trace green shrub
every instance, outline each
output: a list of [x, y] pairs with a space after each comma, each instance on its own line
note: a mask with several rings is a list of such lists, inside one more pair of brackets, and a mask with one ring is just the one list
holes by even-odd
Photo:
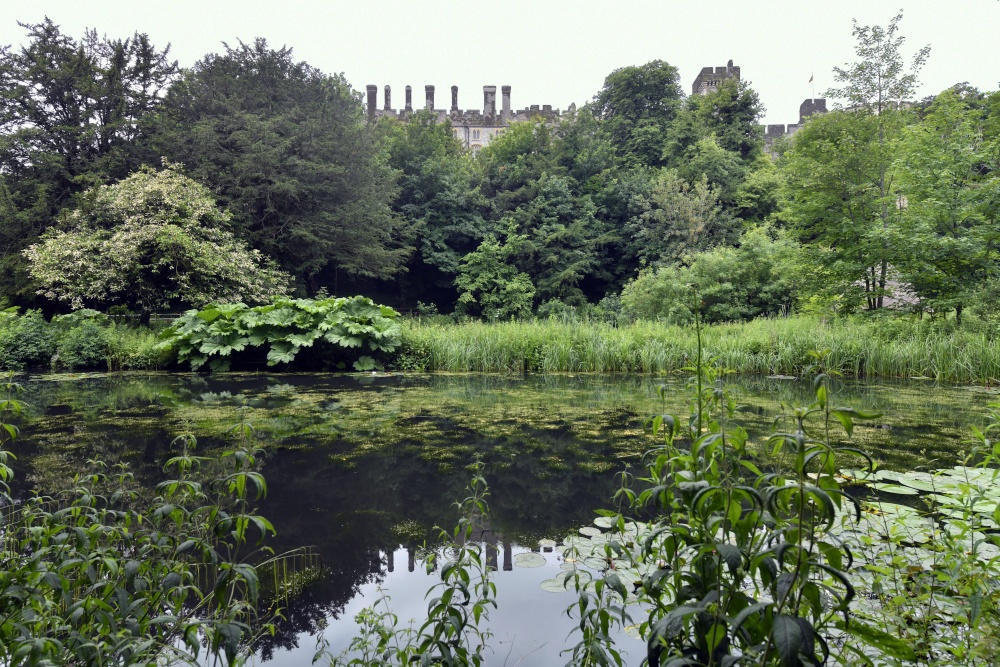
[[[76, 476], [65, 491], [51, 496], [35, 495], [1, 517], [0, 542], [0, 666], [23, 667], [62, 665], [240, 665], [257, 634], [267, 628], [272, 609], [259, 605], [260, 580], [256, 569], [247, 559], [253, 533], [262, 538], [275, 531], [268, 521], [254, 513], [252, 504], [266, 492], [265, 480], [256, 470], [256, 453], [245, 448], [247, 429], [239, 429], [237, 448], [215, 458], [192, 455], [194, 436], [181, 436], [172, 443], [180, 448], [164, 467], [174, 477], [157, 486], [155, 498], [144, 498], [135, 489], [134, 477], [123, 465], [108, 474], [100, 462], [93, 462], [95, 473]], [[8, 486], [14, 475], [9, 447], [16, 430], [9, 420], [22, 411], [22, 404], [9, 395], [17, 387], [8, 384], [6, 397], [0, 401], [0, 508], [14, 505]]]
[[626, 316], [636, 319], [661, 320], [677, 324], [690, 323], [693, 319], [690, 285], [697, 285], [703, 320], [708, 323], [747, 320], [762, 316], [773, 316], [788, 312], [794, 300], [792, 270], [794, 246], [781, 238], [771, 239], [767, 229], [754, 229], [744, 234], [739, 248], [721, 247], [691, 256], [687, 266], [670, 266], [647, 269], [624, 287], [621, 297], [622, 310]]
[[81, 324], [70, 329], [59, 338], [55, 355], [52, 359], [53, 370], [64, 368], [71, 370], [78, 368], [94, 368], [103, 366], [107, 364], [108, 351], [108, 328], [99, 325], [93, 321], [86, 321]]
[[176, 361], [176, 354], [173, 349], [163, 346], [162, 341], [155, 331], [147, 328], [141, 328], [122, 325], [114, 325], [107, 330], [108, 342], [108, 366], [111, 371], [128, 370], [155, 370], [168, 367]]
[[5, 314], [5, 326], [0, 331], [0, 365], [9, 369], [22, 369], [29, 366], [48, 366], [55, 351], [55, 339], [50, 327], [38, 310], [32, 310], [19, 317], [9, 317], [10, 309]]

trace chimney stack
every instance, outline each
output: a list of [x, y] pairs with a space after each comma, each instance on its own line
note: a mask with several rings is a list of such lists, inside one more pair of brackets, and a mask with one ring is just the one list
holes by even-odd
[[369, 84], [367, 87], [367, 114], [369, 122], [374, 121], [376, 113], [377, 97], [377, 86], [373, 84]]
[[501, 87], [502, 95], [502, 118], [507, 118], [510, 116], [511, 108], [511, 85], [505, 85]]
[[391, 111], [391, 89], [389, 85], [386, 85], [384, 89], [384, 111]]
[[496, 116], [496, 86], [483, 86], [484, 96], [484, 116]]
[[405, 86], [405, 112], [412, 112], [412, 89], [410, 85]]
[[458, 112], [458, 86], [454, 84], [451, 88], [451, 112]]
[[434, 110], [434, 97], [435, 85], [425, 85], [425, 105], [426, 109], [430, 110]]

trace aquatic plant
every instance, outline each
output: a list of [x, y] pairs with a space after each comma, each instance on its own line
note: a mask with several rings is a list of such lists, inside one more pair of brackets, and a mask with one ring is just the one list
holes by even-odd
[[373, 353], [394, 351], [400, 344], [401, 327], [397, 320], [399, 314], [391, 308], [375, 304], [370, 298], [357, 296], [348, 298], [302, 299], [276, 298], [269, 304], [251, 308], [242, 303], [214, 304], [200, 310], [189, 310], [163, 333], [163, 348], [175, 350], [181, 363], [189, 363], [194, 371], [208, 363], [214, 371], [227, 371], [243, 351], [266, 350], [266, 362], [268, 366], [293, 363], [303, 348], [321, 347], [325, 342], [327, 349], [311, 356], [314, 366], [319, 361], [346, 369], [346, 360], [352, 359], [355, 370], [372, 370], [377, 366], [372, 356], [356, 354], [365, 349]]
[[[830, 319], [806, 315], [705, 326], [701, 334], [706, 352], [724, 367], [739, 373], [802, 375], [809, 350], [829, 349], [828, 367], [853, 377], [917, 377], [948, 381], [990, 384], [1000, 379], [1000, 349], [992, 329], [970, 325], [958, 330], [927, 320], [850, 317]], [[693, 328], [654, 322], [640, 322], [619, 326], [595, 322], [548, 321], [479, 323], [443, 325], [409, 322], [402, 333], [401, 356], [407, 369], [456, 372], [546, 372], [673, 373], [691, 365], [698, 349]]]

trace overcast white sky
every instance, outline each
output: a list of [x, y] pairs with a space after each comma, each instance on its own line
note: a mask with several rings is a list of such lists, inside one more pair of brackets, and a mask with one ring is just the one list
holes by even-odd
[[342, 72], [357, 91], [377, 83], [381, 108], [383, 85], [392, 85], [394, 108], [402, 105], [404, 86], [413, 85], [415, 106], [423, 106], [423, 85], [432, 83], [437, 89], [436, 107], [449, 107], [451, 85], [459, 85], [459, 108], [482, 109], [482, 85], [511, 85], [513, 107], [547, 104], [563, 109], [571, 102], [583, 104], [599, 90], [606, 75], [616, 68], [661, 59], [679, 67], [686, 93], [701, 67], [724, 65], [731, 58], [767, 106], [765, 123], [796, 123], [799, 103], [813, 92], [808, 80], [814, 72], [817, 97], [832, 84], [832, 67], [854, 60], [851, 18], [864, 25], [886, 24], [901, 7], [905, 13], [901, 26], [907, 57], [926, 43], [933, 49], [921, 76], [921, 97], [965, 80], [984, 91], [1000, 88], [1000, 0], [726, 0], [505, 0], [498, 2], [399, 0], [191, 0], [1, 0], [0, 5], [0, 44], [22, 44], [25, 32], [16, 22], [37, 22], [47, 15], [74, 37], [90, 26], [109, 36], [126, 37], [137, 31], [148, 33], [156, 46], [171, 45], [171, 55], [187, 67], [209, 52], [222, 50], [221, 43], [264, 37], [274, 46], [290, 45], [296, 57], [328, 72]]

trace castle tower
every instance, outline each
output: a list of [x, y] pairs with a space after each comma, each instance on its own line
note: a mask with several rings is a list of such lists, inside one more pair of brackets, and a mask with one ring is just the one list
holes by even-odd
[[741, 79], [740, 72], [740, 67], [734, 65], [733, 60], [729, 60], [726, 66], [722, 67], [704, 67], [694, 81], [692, 88], [692, 94], [696, 95], [701, 94], [708, 94], [717, 90], [722, 81], [729, 79], [735, 79], [738, 83]]

